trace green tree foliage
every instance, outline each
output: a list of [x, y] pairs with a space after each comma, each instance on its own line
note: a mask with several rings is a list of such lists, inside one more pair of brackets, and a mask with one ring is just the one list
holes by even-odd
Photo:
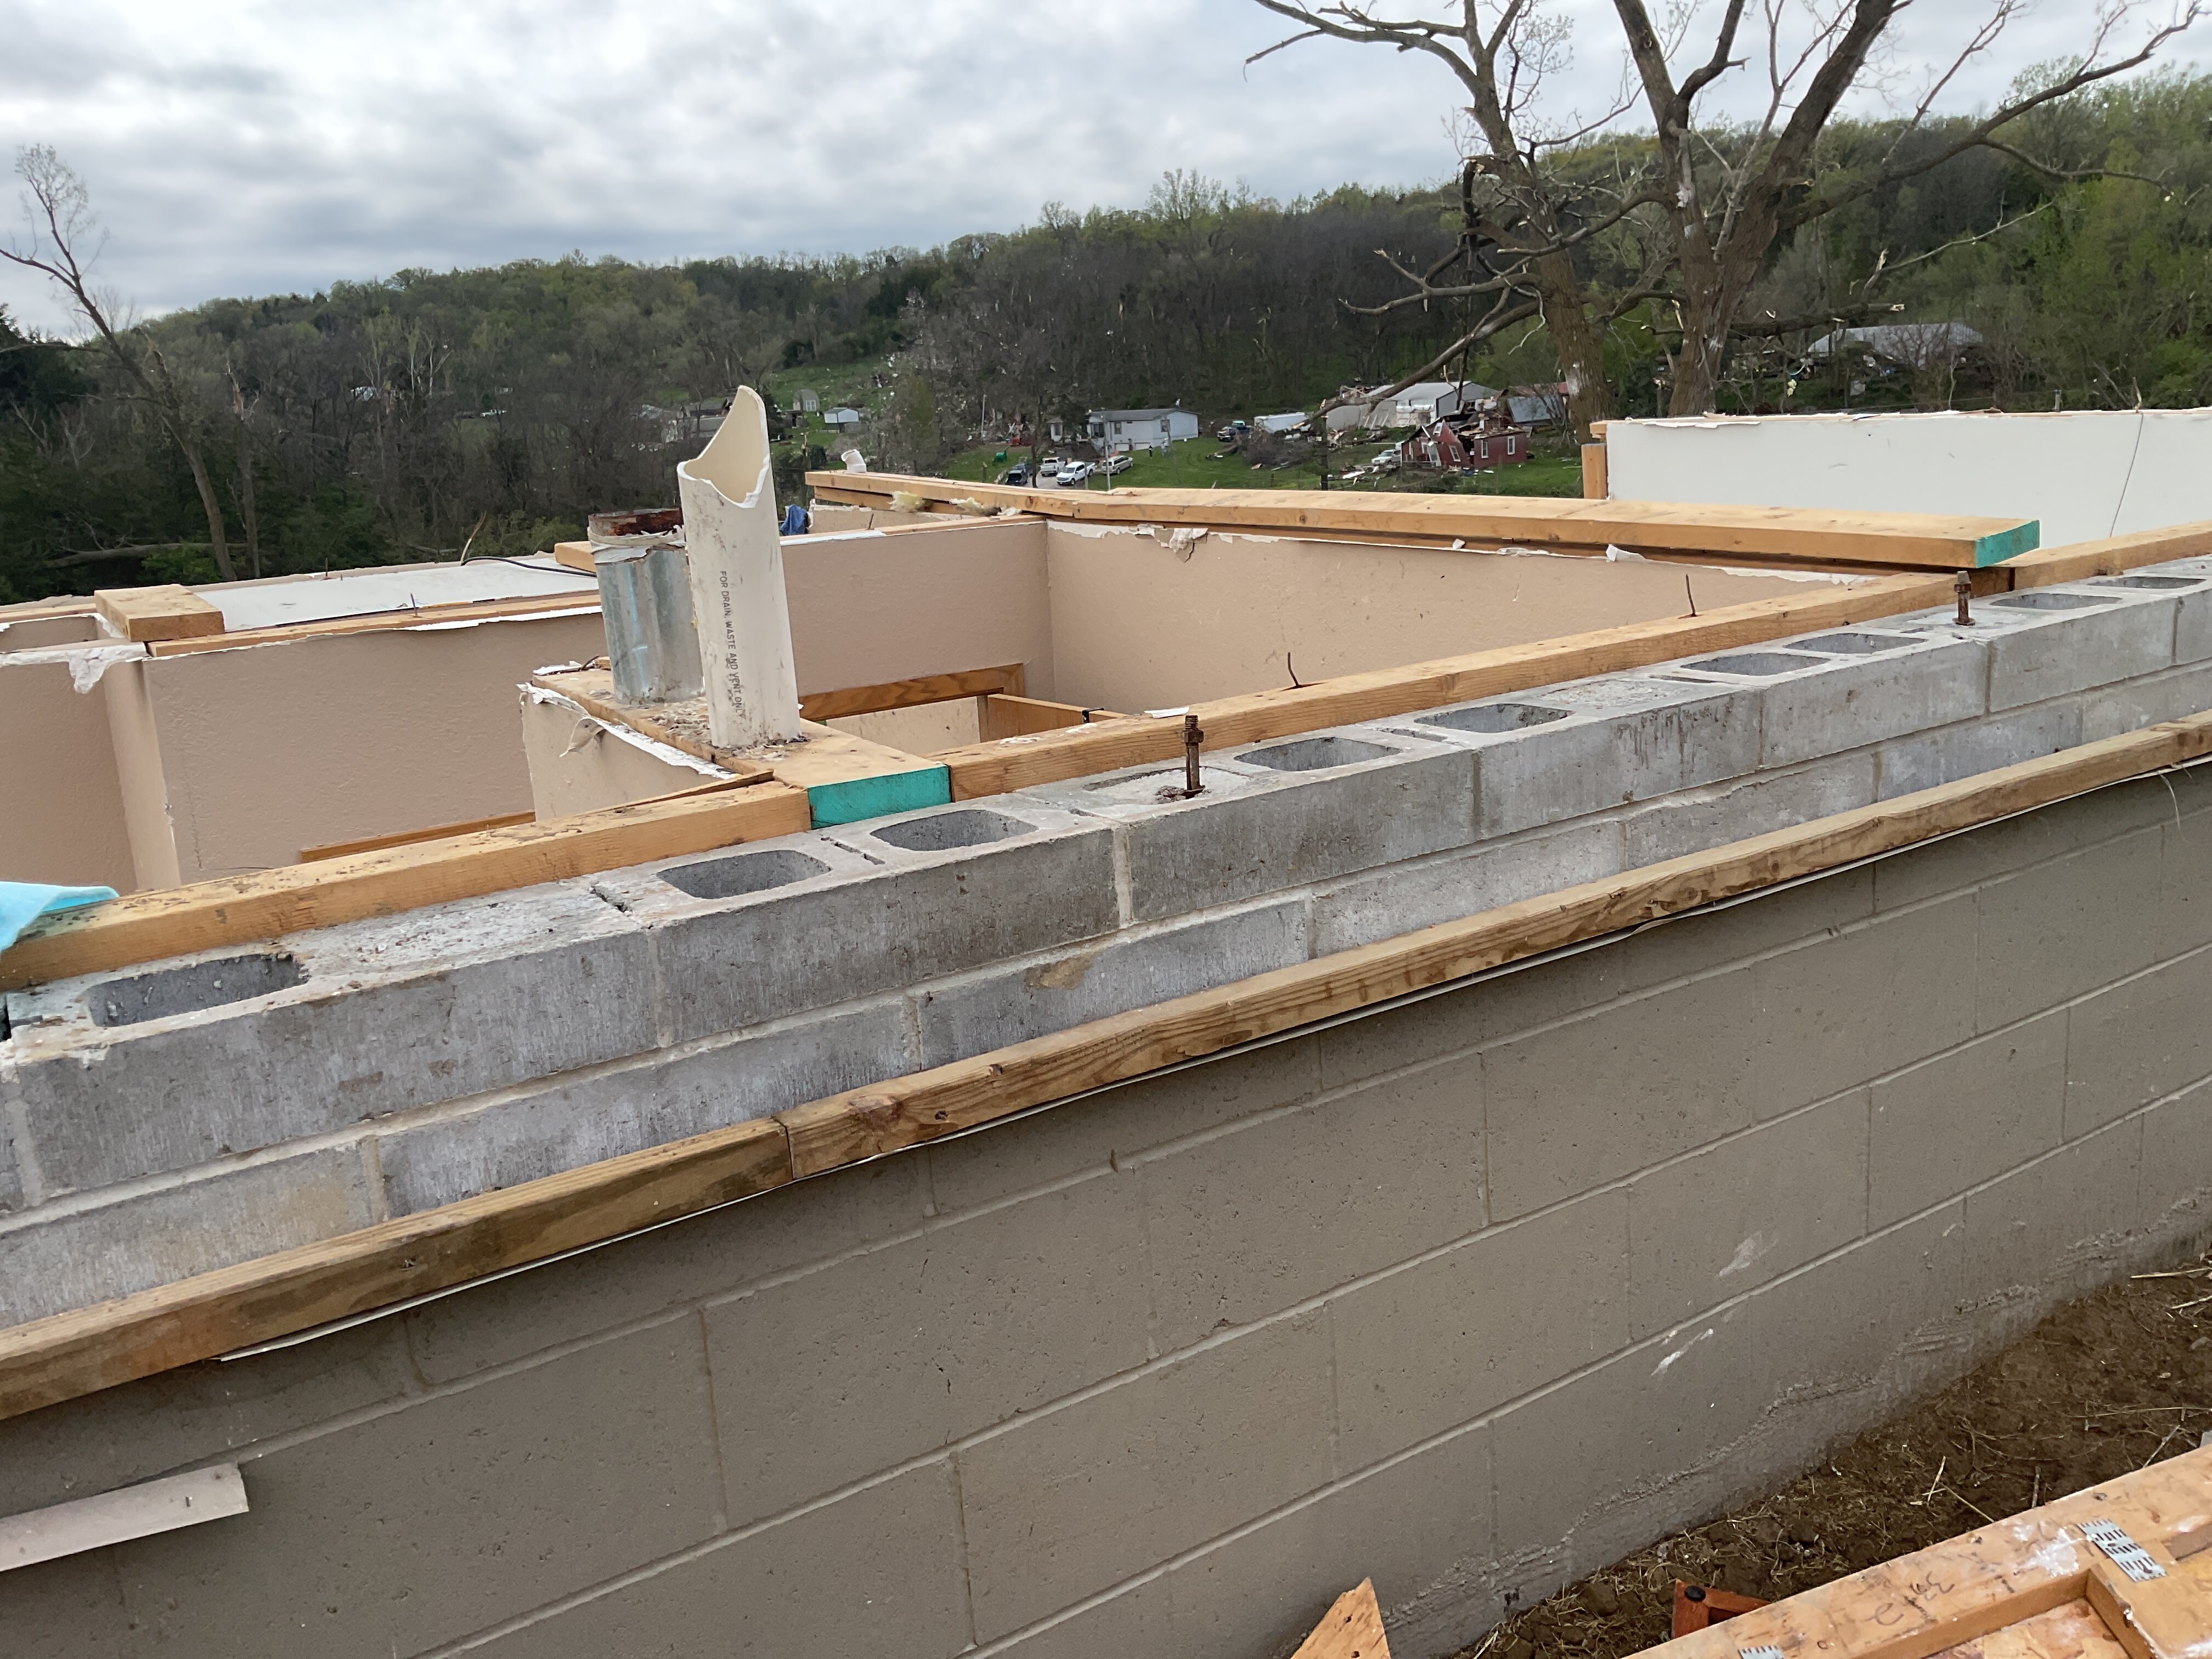
[[[206, 463], [223, 505], [234, 564], [267, 574], [478, 553], [518, 556], [580, 532], [586, 512], [673, 500], [672, 467], [702, 441], [684, 410], [800, 364], [879, 381], [864, 442], [885, 462], [932, 466], [984, 434], [1098, 408], [1185, 404], [1212, 418], [1311, 406], [1347, 384], [1381, 384], [1427, 362], [1467, 328], [1449, 305], [1362, 313], [1404, 290], [1378, 249], [1416, 270], [1452, 245], [1457, 215], [1449, 192], [1342, 191], [1284, 205], [1185, 174], [1170, 174], [1140, 210], [1048, 210], [1030, 228], [857, 258], [702, 260], [665, 268], [574, 258], [442, 273], [415, 270], [314, 295], [216, 301], [150, 324], [148, 335], [200, 406]], [[2212, 78], [2169, 75], [2103, 86], [2034, 112], [2019, 147], [2079, 178], [2057, 176], [1975, 149], [1901, 184], [1863, 193], [1778, 243], [1746, 310], [1720, 393], [1723, 409], [2194, 405], [2212, 397]], [[0, 601], [141, 580], [199, 578], [209, 556], [207, 518], [178, 448], [98, 354], [26, 334], [0, 317]], [[1607, 324], [1603, 366], [1623, 413], [1656, 413], [1680, 319], [1656, 298]], [[1917, 365], [1813, 348], [1843, 323], [1964, 322], [1982, 342], [1960, 359]], [[1499, 334], [1451, 368], [1495, 386], [1552, 380], [1559, 364], [1540, 322]], [[1893, 125], [1836, 122], [1821, 137], [1812, 183], [1844, 195], [1897, 144]], [[1592, 286], [1622, 289], [1638, 280], [1639, 247], [1625, 225], [1577, 251]], [[793, 494], [818, 430], [776, 448], [779, 491]], [[1618, 171], [1633, 135], [1563, 157], [1560, 166]], [[1940, 121], [1907, 142], [1947, 143]]]

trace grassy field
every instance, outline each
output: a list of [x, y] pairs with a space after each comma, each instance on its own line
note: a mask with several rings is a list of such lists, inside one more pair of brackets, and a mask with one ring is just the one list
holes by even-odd
[[[1133, 456], [1133, 465], [1110, 480], [1115, 487], [1193, 489], [1319, 489], [1319, 468], [1310, 462], [1279, 469], [1256, 469], [1209, 439], [1177, 443], [1166, 452], [1145, 452]], [[1420, 473], [1400, 482], [1389, 478], [1362, 481], [1353, 488], [1434, 493], [1459, 493], [1578, 497], [1582, 489], [1579, 454], [1538, 454], [1516, 467], [1490, 469], [1473, 477]], [[1007, 459], [1001, 447], [987, 446], [963, 452], [945, 465], [945, 477], [979, 482], [994, 481], [1013, 461], [1028, 459], [1027, 449], [1015, 450]], [[1332, 456], [1332, 483], [1337, 488], [1341, 472], [1389, 447], [1382, 444], [1362, 443], [1339, 449]], [[1104, 480], [1094, 477], [1091, 488], [1104, 488]]]

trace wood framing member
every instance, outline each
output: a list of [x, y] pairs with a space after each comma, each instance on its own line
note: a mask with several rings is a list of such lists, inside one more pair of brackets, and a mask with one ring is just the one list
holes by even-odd
[[524, 811], [304, 848], [298, 856], [301, 863], [316, 862], [349, 854], [449, 838], [453, 836], [534, 822], [535, 812]]
[[808, 720], [819, 721], [1000, 693], [1020, 696], [1024, 691], [1025, 665], [1017, 664], [921, 677], [881, 684], [811, 694], [801, 697], [801, 714]]
[[1110, 711], [1015, 696], [999, 695], [980, 699], [979, 731], [981, 740], [986, 742], [1083, 726], [1096, 721], [1123, 719], [1121, 714]]
[[[2212, 1452], [2197, 1449], [1991, 1524], [1983, 1529], [1885, 1563], [1647, 1650], [1656, 1659], [1732, 1659], [1771, 1650], [1791, 1659], [1926, 1659], [1973, 1642], [1987, 1655], [2044, 1659], [2067, 1653], [2082, 1659], [2178, 1659], [2203, 1653], [2212, 1635], [2212, 1595], [2193, 1562], [2212, 1541]], [[2138, 1582], [2091, 1538], [2100, 1522], [2112, 1523], [2157, 1571]]]
[[823, 501], [887, 508], [896, 494], [937, 507], [957, 501], [1085, 523], [1188, 525], [1294, 536], [1376, 531], [1498, 545], [1606, 547], [1698, 554], [1720, 562], [1738, 555], [1923, 569], [1972, 568], [2007, 561], [2039, 545], [2036, 521], [2015, 519], [1574, 499], [1382, 492], [1132, 489], [1100, 492], [1028, 489], [896, 475], [810, 472], [808, 482]]
[[140, 588], [100, 590], [94, 596], [100, 611], [125, 639], [136, 642], [174, 641], [222, 634], [226, 625], [222, 611], [184, 586], [173, 584]]
[[39, 920], [0, 956], [0, 989], [9, 989], [216, 947], [268, 940], [293, 933], [805, 830], [811, 825], [805, 791], [769, 781], [371, 851], [119, 898]]
[[369, 1310], [809, 1176], [921, 1144], [1083, 1092], [1516, 961], [2026, 811], [2212, 753], [2212, 713], [2205, 713], [1468, 917], [1083, 1025], [671, 1145], [524, 1183], [418, 1215], [0, 1332], [0, 1418]]
[[580, 589], [572, 593], [433, 605], [409, 610], [382, 611], [350, 617], [300, 622], [228, 633], [218, 631], [196, 638], [162, 638], [149, 647], [151, 655], [167, 656], [214, 649], [228, 649], [328, 635], [392, 631], [429, 625], [599, 611], [599, 599], [596, 591]]
[[[1727, 607], [1698, 616], [1649, 622], [1322, 681], [1310, 685], [1248, 694], [1194, 705], [1210, 750], [1243, 744], [1654, 664], [1949, 604], [1953, 590], [1948, 579], [1907, 575]], [[954, 799], [969, 799], [1182, 757], [1182, 718], [1170, 717], [1124, 716], [1039, 734], [953, 749], [936, 757], [950, 769]]]
[[2212, 520], [2191, 524], [2133, 533], [2042, 550], [2008, 562], [2003, 568], [2011, 577], [2009, 586], [2018, 589], [2121, 574], [2146, 566], [2212, 553]]

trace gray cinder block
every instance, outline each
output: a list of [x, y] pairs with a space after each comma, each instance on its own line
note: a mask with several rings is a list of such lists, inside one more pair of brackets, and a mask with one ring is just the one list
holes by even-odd
[[1758, 677], [1763, 712], [1760, 765], [1771, 769], [1824, 757], [1899, 735], [1980, 716], [1986, 710], [1987, 661], [1978, 641], [1872, 629], [1835, 629], [1784, 643], [1770, 652], [1731, 653], [1692, 665], [1714, 672], [1729, 661], [1789, 655], [1812, 659], [1805, 666]]
[[1873, 1088], [1867, 1199], [1869, 1225], [1886, 1227], [1951, 1199], [2058, 1146], [2063, 1135], [2068, 1043], [2066, 1011], [2059, 1010], [1878, 1082]]
[[597, 1074], [506, 1095], [466, 1114], [384, 1127], [377, 1135], [378, 1153], [392, 1214], [410, 1213], [750, 1120], [902, 1073], [912, 1068], [902, 1012], [894, 1000], [884, 1000], [779, 1030], [720, 1042], [678, 1054], [658, 1054]]
[[1133, 919], [1142, 921], [1203, 909], [1465, 844], [1474, 838], [1474, 763], [1464, 748], [1366, 728], [1346, 728], [1229, 750], [1206, 762], [1207, 793], [1194, 799], [1159, 799], [1160, 791], [1181, 781], [1181, 769], [1149, 768], [1028, 792], [1038, 800], [1109, 818], [1121, 827]]
[[[54, 983], [9, 999], [20, 1088], [34, 1155], [49, 1193], [78, 1189], [197, 1165], [417, 1106], [490, 1090], [644, 1050], [655, 1042], [650, 963], [637, 926], [577, 884], [537, 888], [294, 936], [265, 948], [208, 952], [123, 972]], [[278, 976], [298, 981], [248, 997], [110, 1025], [99, 1018], [216, 996], [240, 988], [254, 989]], [[273, 960], [293, 964], [283, 976], [250, 965]]]
[[1624, 868], [1620, 824], [1609, 817], [1542, 830], [1381, 868], [1323, 887], [1313, 897], [1315, 954], [1342, 951], [1612, 875]]
[[922, 1066], [935, 1066], [1128, 1010], [1183, 995], [1306, 960], [1309, 929], [1306, 901], [1302, 897], [1117, 936], [1053, 958], [989, 969], [951, 981], [920, 988], [913, 994], [921, 1033]]
[[370, 1225], [375, 1218], [361, 1150], [347, 1146], [210, 1173], [151, 1192], [99, 1204], [40, 1206], [0, 1224], [0, 1327], [15, 1324], [184, 1279]]
[[1571, 683], [1409, 717], [1387, 727], [1453, 742], [1476, 750], [1480, 797], [1477, 825], [1483, 839], [1493, 838], [1752, 771], [1758, 766], [1760, 720], [1758, 691], [1746, 685], [1655, 673]]
[[1470, 1060], [1447, 1060], [1142, 1160], [1157, 1340], [1170, 1351], [1196, 1341], [1218, 1328], [1250, 1322], [1481, 1230], [1485, 1223], [1484, 1126], [1479, 1067]]
[[2178, 605], [2174, 595], [2142, 588], [2118, 588], [2077, 583], [2026, 590], [1975, 604], [1973, 637], [1984, 642], [1990, 654], [1989, 708], [1998, 712], [2156, 672], [2173, 664]]
[[775, 1514], [1140, 1366], [1149, 1358], [1143, 1212], [1134, 1177], [1108, 1174], [953, 1222], [712, 1305], [706, 1316], [733, 1524]]
[[1331, 1479], [1333, 1411], [1328, 1332], [1322, 1316], [1311, 1313], [1250, 1331], [1059, 1408], [1022, 1419], [959, 1454], [970, 1587], [979, 1639], [988, 1642], [1191, 1548]]
[[1342, 1457], [1348, 1466], [1363, 1467], [1461, 1423], [1472, 1422], [1531, 1389], [1589, 1364], [1621, 1346], [1628, 1335], [1626, 1194], [1616, 1188], [1589, 1194], [1529, 1221], [1498, 1229], [1331, 1299]]
[[1111, 829], [1103, 823], [1004, 797], [762, 846], [771, 850], [798, 851], [830, 866], [798, 882], [722, 898], [693, 898], [670, 884], [705, 860], [632, 878], [617, 890], [653, 939], [674, 1041], [680, 1042], [1111, 933], [1117, 924]]

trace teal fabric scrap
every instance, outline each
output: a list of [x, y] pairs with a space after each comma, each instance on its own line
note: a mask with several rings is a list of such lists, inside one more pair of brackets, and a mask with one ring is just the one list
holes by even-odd
[[42, 915], [111, 900], [118, 896], [114, 889], [105, 886], [71, 887], [32, 883], [0, 882], [0, 951], [9, 948], [30, 922]]

